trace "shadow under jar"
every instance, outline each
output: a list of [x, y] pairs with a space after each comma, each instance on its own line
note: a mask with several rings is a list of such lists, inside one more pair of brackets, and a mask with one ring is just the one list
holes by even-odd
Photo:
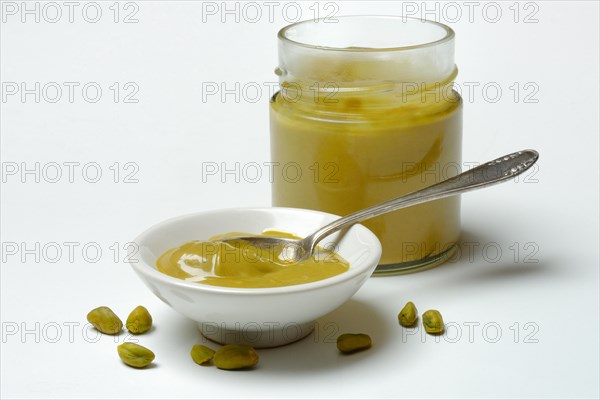
[[[271, 154], [273, 165], [280, 172], [273, 174], [272, 205], [313, 209], [343, 215], [417, 190], [458, 174], [461, 168], [462, 102], [460, 95], [451, 88], [457, 71], [454, 61], [454, 32], [447, 26], [434, 22], [402, 17], [350, 16], [337, 18], [337, 22], [305, 21], [285, 27], [279, 33], [279, 65], [276, 72], [280, 79], [280, 89], [273, 97], [270, 104]], [[404, 209], [363, 222], [382, 242], [383, 253], [375, 274], [411, 272], [436, 266], [448, 259], [455, 252], [460, 232], [460, 196], [455, 196]]]

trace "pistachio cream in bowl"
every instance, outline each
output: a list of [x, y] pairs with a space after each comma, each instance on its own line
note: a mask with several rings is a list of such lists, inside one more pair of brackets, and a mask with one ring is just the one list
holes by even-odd
[[207, 338], [220, 343], [248, 344], [254, 347], [274, 347], [297, 341], [312, 332], [315, 320], [336, 309], [349, 299], [366, 281], [376, 267], [381, 255], [381, 245], [375, 235], [362, 225], [357, 224], [342, 232], [335, 233], [320, 242], [318, 251], [308, 260], [298, 263], [287, 263], [284, 249], [256, 249], [242, 244], [222, 243], [219, 239], [238, 234], [262, 234], [287, 237], [302, 237], [339, 217], [335, 215], [312, 210], [276, 208], [240, 208], [209, 211], [177, 217], [155, 225], [138, 236], [134, 241], [139, 247], [139, 255], [131, 264], [136, 273], [155, 295], [176, 311], [197, 322], [200, 332]]

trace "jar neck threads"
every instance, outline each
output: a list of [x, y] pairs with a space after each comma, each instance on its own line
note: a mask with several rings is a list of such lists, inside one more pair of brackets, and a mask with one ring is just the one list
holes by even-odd
[[364, 16], [337, 17], [337, 23], [328, 23], [324, 20], [305, 21], [283, 28], [279, 33], [279, 66], [275, 71], [280, 81], [280, 91], [275, 100], [285, 106], [306, 108], [307, 112], [324, 117], [351, 119], [353, 113], [359, 118], [365, 111], [386, 113], [392, 110], [398, 115], [404, 113], [430, 114], [444, 111], [458, 101], [459, 97], [451, 88], [458, 71], [454, 63], [454, 32], [449, 27], [435, 22], [402, 17]]

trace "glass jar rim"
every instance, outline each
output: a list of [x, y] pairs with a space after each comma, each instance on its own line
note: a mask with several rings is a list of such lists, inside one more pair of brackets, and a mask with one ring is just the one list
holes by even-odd
[[348, 16], [337, 16], [336, 19], [357, 19], [364, 18], [396, 20], [403, 22], [409, 21], [414, 22], [418, 21], [422, 23], [438, 27], [444, 29], [445, 35], [437, 40], [429, 41], [413, 45], [385, 47], [346, 47], [324, 46], [306, 43], [292, 39], [286, 35], [288, 31], [309, 23], [324, 23], [330, 17], [300, 21], [286, 26], [279, 31], [277, 36], [281, 41], [306, 48], [317, 50], [336, 51], [350, 53], [367, 53], [388, 52], [412, 50], [435, 46], [450, 41], [454, 38], [455, 34], [453, 29], [446, 25], [435, 21], [412, 17], [383, 15], [350, 15]]

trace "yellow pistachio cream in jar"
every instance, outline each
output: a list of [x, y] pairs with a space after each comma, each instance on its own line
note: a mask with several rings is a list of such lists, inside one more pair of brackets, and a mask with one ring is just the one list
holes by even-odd
[[[258, 248], [242, 240], [223, 242], [222, 239], [240, 236], [258, 236], [236, 231], [211, 237], [205, 241], [192, 241], [168, 250], [157, 259], [157, 269], [163, 273], [184, 280], [208, 285], [239, 288], [264, 288], [297, 285], [325, 279], [346, 272], [349, 268], [349, 262], [333, 251], [319, 246], [309, 259], [298, 263], [292, 263], [286, 260], [284, 246], [265, 248]], [[264, 236], [299, 239], [288, 233], [276, 231], [265, 231], [260, 236]]]
[[[279, 65], [276, 71], [280, 80], [280, 91], [273, 96], [270, 106], [271, 159], [284, 173], [275, 175], [272, 186], [272, 205], [320, 210], [342, 216], [423, 188], [460, 173], [462, 126], [462, 99], [451, 87], [457, 71], [454, 61], [454, 32], [440, 23], [400, 17], [339, 16], [336, 23], [305, 21], [283, 28], [279, 34]], [[410, 272], [438, 265], [453, 254], [460, 234], [460, 196], [455, 196], [402, 209], [364, 222], [365, 226], [373, 231], [382, 243], [383, 253], [375, 273]]]

